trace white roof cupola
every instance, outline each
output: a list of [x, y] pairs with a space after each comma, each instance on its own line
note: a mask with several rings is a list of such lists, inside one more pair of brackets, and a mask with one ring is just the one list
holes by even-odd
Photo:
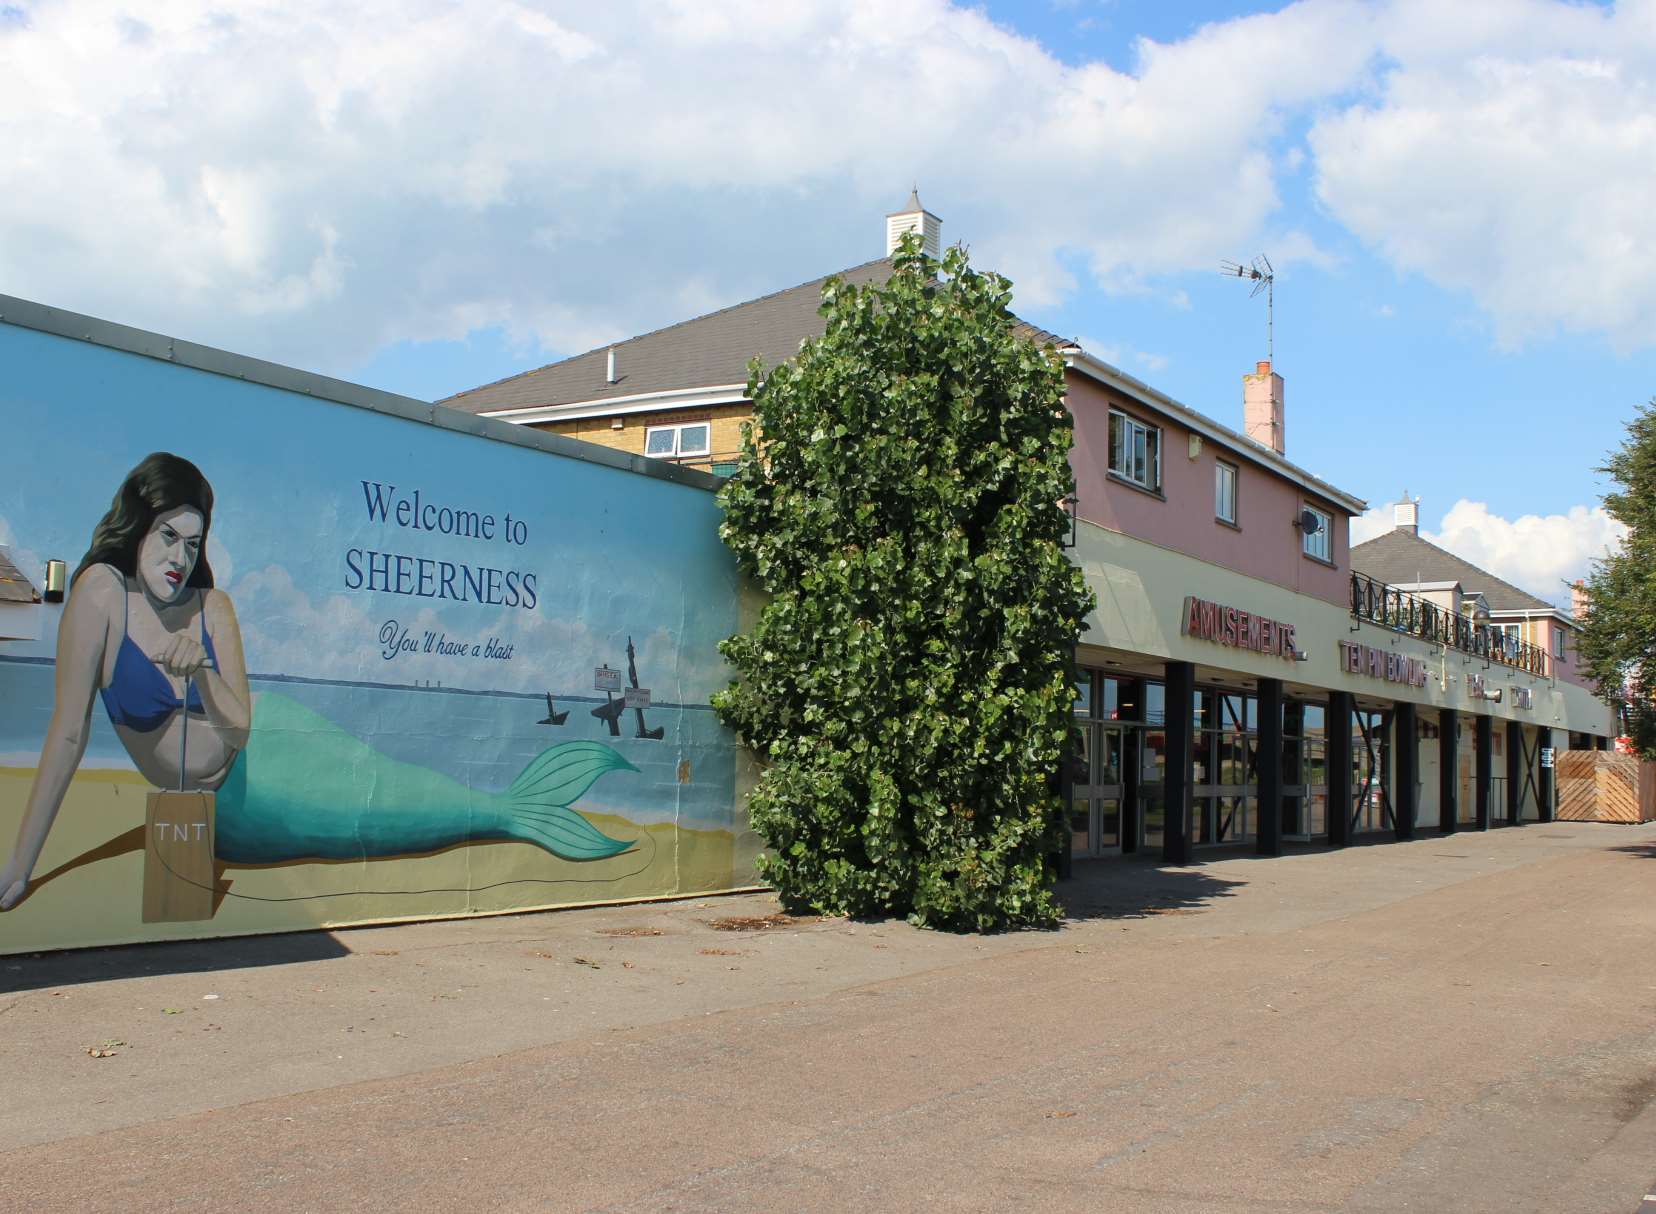
[[889, 214], [886, 218], [886, 256], [891, 256], [895, 251], [902, 236], [911, 231], [919, 233], [923, 252], [934, 259], [940, 257], [940, 235], [942, 223], [941, 219], [923, 208], [915, 186], [903, 209]]
[[1418, 534], [1419, 512], [1419, 499], [1411, 499], [1405, 490], [1402, 499], [1394, 505], [1394, 529], [1404, 531], [1410, 534]]

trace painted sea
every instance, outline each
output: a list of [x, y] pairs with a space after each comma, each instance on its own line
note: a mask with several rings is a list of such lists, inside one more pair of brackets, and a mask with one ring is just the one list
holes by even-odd
[[[491, 792], [503, 791], [531, 759], [548, 747], [572, 740], [597, 740], [613, 747], [639, 770], [607, 774], [574, 806], [578, 809], [619, 814], [638, 824], [674, 824], [693, 829], [738, 829], [732, 818], [735, 795], [735, 741], [706, 704], [659, 703], [642, 710], [626, 709], [616, 722], [619, 737], [592, 710], [606, 705], [605, 693], [550, 689], [557, 713], [568, 713], [561, 726], [539, 723], [548, 717], [546, 695], [488, 689], [300, 679], [252, 674], [249, 680], [253, 694], [274, 691], [296, 700], [388, 757], [435, 770], [468, 786]], [[0, 654], [0, 766], [33, 768], [49, 721], [54, 669], [50, 659]], [[84, 767], [132, 770], [132, 765], [100, 706], [95, 706]], [[643, 731], [662, 730], [660, 739], [639, 737], [641, 710]]]

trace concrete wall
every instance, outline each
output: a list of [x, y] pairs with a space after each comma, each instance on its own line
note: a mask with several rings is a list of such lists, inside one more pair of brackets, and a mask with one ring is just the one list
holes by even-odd
[[[0, 952], [490, 912], [751, 886], [755, 842], [740, 808], [752, 771], [707, 704], [728, 677], [716, 644], [736, 630], [742, 597], [733, 564], [717, 538], [712, 478], [118, 327], [8, 300], [0, 327], [0, 406], [14, 457], [0, 486], [0, 527], [25, 569], [59, 557], [76, 566], [129, 474], [153, 451], [176, 454], [197, 467], [214, 494], [205, 552], [213, 588], [146, 591], [152, 549], [142, 547], [125, 589], [108, 562], [84, 572], [64, 605], [45, 605], [40, 640], [0, 642], [0, 856], [9, 882], [27, 869], [27, 896], [0, 916]], [[205, 634], [215, 653], [192, 677], [204, 711], [177, 712], [178, 680], [153, 660], [171, 642]], [[179, 784], [214, 813], [206, 848], [178, 825], [179, 802], [151, 795]], [[67, 722], [90, 720], [84, 756], [52, 746], [55, 707]], [[49, 824], [37, 862], [27, 864], [29, 809]], [[649, 693], [648, 707], [622, 707], [633, 685]], [[250, 728], [237, 725], [238, 696], [250, 704]]]

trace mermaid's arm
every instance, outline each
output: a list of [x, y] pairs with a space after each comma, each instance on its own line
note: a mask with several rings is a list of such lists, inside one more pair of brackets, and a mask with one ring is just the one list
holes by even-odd
[[228, 595], [217, 590], [208, 592], [204, 606], [207, 630], [213, 641], [217, 668], [206, 664], [194, 674], [208, 719], [226, 746], [236, 753], [245, 748], [251, 723], [251, 697], [238, 622]]
[[34, 780], [11, 858], [0, 875], [0, 910], [8, 909], [22, 898], [70, 781], [84, 755], [90, 730], [90, 717], [104, 663], [108, 634], [123, 590], [105, 577], [83, 576], [72, 589], [59, 628], [55, 672], [55, 701]]

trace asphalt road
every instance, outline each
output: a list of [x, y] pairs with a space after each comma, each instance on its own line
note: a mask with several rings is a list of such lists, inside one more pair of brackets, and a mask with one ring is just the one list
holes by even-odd
[[774, 902], [754, 896], [262, 939], [0, 959], [0, 1210], [701, 1210], [1516, 1211], [1633, 1213], [1656, 1178], [1656, 827], [1552, 824], [1270, 859], [1222, 858], [1181, 870], [1122, 860], [1083, 865], [1063, 891], [1073, 916], [1061, 931], [974, 939], [843, 920], [721, 925], [719, 920], [770, 916]]

